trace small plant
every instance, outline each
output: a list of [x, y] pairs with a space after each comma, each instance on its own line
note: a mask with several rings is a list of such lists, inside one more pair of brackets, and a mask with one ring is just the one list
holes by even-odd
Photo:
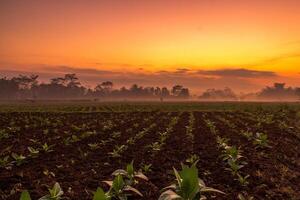
[[35, 149], [32, 147], [28, 147], [28, 151], [30, 152], [30, 157], [34, 158], [38, 157], [39, 153], [39, 150]]
[[238, 200], [254, 200], [254, 197], [251, 196], [244, 192], [245, 193], [242, 193], [238, 194]]
[[49, 192], [50, 193], [40, 198], [39, 200], [58, 200], [62, 199], [62, 197], [64, 193], [59, 184], [59, 183], [56, 182], [53, 187], [52, 189], [48, 189]]
[[241, 134], [245, 137], [246, 137], [248, 141], [251, 140], [252, 140], [253, 136], [253, 132], [252, 132], [248, 130], [244, 131], [242, 131]]
[[141, 169], [144, 173], [148, 173], [149, 172], [153, 170], [151, 170], [152, 164], [145, 164], [143, 165], [142, 165]]
[[148, 181], [148, 179], [141, 171], [137, 171], [137, 172], [134, 170], [133, 161], [131, 163], [127, 164], [126, 169], [127, 170], [121, 169], [115, 170], [112, 174], [113, 176], [117, 176], [120, 175], [125, 178], [125, 180], [128, 185], [132, 185], [137, 183], [138, 181], [135, 179], [138, 178]]
[[[59, 183], [56, 182], [53, 187], [52, 189], [47, 189], [49, 190], [49, 194], [46, 195], [38, 199], [39, 200], [61, 200], [64, 193], [59, 184]], [[26, 190], [21, 193], [20, 200], [31, 200], [31, 198], [29, 192]]]
[[241, 150], [240, 149], [235, 147], [236, 146], [226, 146], [224, 151], [223, 156], [224, 157], [223, 160], [231, 160], [236, 161], [243, 157], [241, 154]]
[[249, 184], [248, 180], [250, 176], [250, 175], [243, 176], [238, 173], [237, 174], [238, 178], [237, 179], [242, 186], [247, 186]]
[[113, 150], [113, 152], [109, 152], [108, 154], [112, 157], [114, 158], [121, 157], [121, 153], [127, 149], [127, 146], [123, 145], [117, 146], [117, 144]]
[[147, 146], [151, 149], [153, 150], [151, 151], [160, 151], [161, 147], [160, 143], [158, 142], [154, 142], [151, 144]]
[[225, 168], [230, 171], [231, 171], [231, 173], [235, 176], [237, 176], [239, 171], [244, 167], [244, 165], [239, 163], [237, 160], [229, 159], [227, 163], [228, 163], [229, 168]]
[[6, 167], [9, 163], [8, 159], [9, 161], [9, 156], [5, 156], [4, 158], [0, 158], [0, 169], [2, 167]]
[[268, 144], [268, 138], [267, 134], [263, 133], [257, 133], [255, 134], [254, 143], [255, 145], [262, 148], [271, 147]]
[[227, 145], [228, 143], [228, 139], [226, 138], [222, 138], [219, 136], [217, 136], [217, 141], [219, 148], [225, 149], [229, 146]]
[[51, 152], [55, 151], [52, 149], [54, 146], [55, 145], [49, 145], [46, 143], [45, 142], [42, 146], [42, 150], [48, 153]]
[[16, 161], [14, 161], [18, 167], [19, 166], [22, 165], [25, 161], [26, 157], [20, 154], [21, 155], [15, 154], [17, 153], [12, 153], [11, 157], [12, 155], [12, 158]]
[[136, 189], [126, 183], [123, 178], [122, 175], [117, 175], [114, 179], [113, 181], [102, 181], [105, 183], [110, 186], [110, 188], [108, 192], [104, 193], [103, 189], [99, 188], [97, 190], [94, 195], [93, 200], [109, 200], [114, 199], [123, 200], [127, 200], [129, 196], [133, 195], [130, 193], [132, 192], [142, 197], [143, 195]]
[[113, 132], [111, 136], [112, 138], [116, 138], [120, 137], [121, 133], [122, 132]]
[[92, 143], [88, 144], [88, 145], [91, 150], [95, 150], [99, 148], [101, 146], [97, 143]]
[[208, 193], [213, 192], [224, 194], [222, 191], [209, 187], [207, 187], [203, 181], [199, 178], [198, 177], [198, 170], [196, 167], [196, 163], [194, 163], [191, 167], [185, 166], [187, 165], [182, 165], [182, 170], [178, 172], [175, 168], [173, 168], [176, 179], [176, 183], [169, 186], [163, 189], [163, 193], [160, 195], [159, 200], [199, 200], [206, 199], [204, 193]]

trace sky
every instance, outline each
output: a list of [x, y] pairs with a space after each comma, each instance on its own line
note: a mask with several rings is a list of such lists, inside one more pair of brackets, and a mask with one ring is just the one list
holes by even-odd
[[105, 1], [97, 0], [0, 0], [0, 76], [14, 76], [20, 74], [39, 74], [41, 80], [45, 81], [51, 77], [60, 76], [65, 73], [75, 73], [79, 76], [83, 83], [91, 87], [106, 80], [111, 80], [118, 86], [136, 83], [144, 85], [170, 86], [176, 84], [182, 84], [197, 92], [209, 88], [219, 88], [230, 87], [238, 91], [253, 91], [276, 82], [284, 82], [292, 86], [300, 86], [300, 0], [187, 0], [109, 0]]

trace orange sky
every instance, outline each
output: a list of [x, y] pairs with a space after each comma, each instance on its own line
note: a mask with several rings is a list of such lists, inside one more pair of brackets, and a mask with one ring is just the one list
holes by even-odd
[[[299, 74], [300, 70], [300, 0], [294, 0], [200, 0], [153, 0], [149, 1], [133, 0], [111, 0], [107, 1], [95, 0], [84, 1], [76, 0], [1, 0], [0, 5], [0, 72], [5, 75], [9, 70], [20, 71], [28, 71], [35, 70], [39, 72], [52, 73], [59, 72], [58, 66], [67, 66], [64, 71], [89, 69], [119, 73], [118, 78], [121, 84], [122, 75], [129, 76], [134, 80], [139, 80], [141, 73], [146, 80], [140, 82], [154, 84], [153, 77], [161, 71], [167, 71], [174, 74], [181, 74], [178, 81], [199, 77], [192, 83], [182, 82], [192, 86], [197, 83], [201, 84], [202, 79], [213, 78], [220, 80], [220, 87], [227, 83], [223, 78], [235, 77], [242, 82], [248, 82], [247, 90], [253, 88], [276, 81], [286, 82], [292, 85], [300, 84]], [[274, 72], [274, 76], [239, 76], [238, 69], [245, 69], [251, 71]], [[232, 76], [215, 73], [224, 70], [237, 70]], [[168, 80], [172, 83], [178, 79], [173, 77]], [[236, 82], [232, 83], [228, 80], [228, 86], [234, 86]], [[177, 73], [178, 69], [188, 69], [183, 72]], [[99, 74], [99, 79], [105, 78]]]

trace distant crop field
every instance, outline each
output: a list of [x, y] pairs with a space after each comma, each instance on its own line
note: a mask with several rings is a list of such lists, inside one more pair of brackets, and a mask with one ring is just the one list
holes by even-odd
[[[63, 199], [92, 199], [96, 190], [100, 193], [100, 187], [113, 199], [140, 199], [153, 200], [162, 199], [163, 188], [175, 183], [177, 190], [183, 190], [175, 177], [174, 168], [179, 171], [179, 175], [190, 188], [196, 175], [206, 187], [201, 186], [198, 192], [208, 199], [295, 199], [300, 199], [300, 105], [296, 103], [253, 103], [219, 102], [215, 103], [203, 102], [112, 102], [101, 103], [80, 101], [82, 102], [45, 102], [1, 103], [0, 108], [0, 199], [19, 199], [22, 191], [27, 190], [33, 200], [45, 195], [55, 183], [59, 183]], [[113, 185], [108, 184], [107, 180], [113, 180]], [[117, 171], [113, 173], [116, 169], [126, 169]], [[136, 188], [133, 190], [125, 190], [129, 188]], [[119, 187], [116, 193], [117, 182]], [[182, 168], [182, 163], [187, 166]]]

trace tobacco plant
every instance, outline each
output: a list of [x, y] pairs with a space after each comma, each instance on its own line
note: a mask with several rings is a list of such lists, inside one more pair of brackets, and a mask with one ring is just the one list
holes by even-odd
[[3, 168], [7, 166], [9, 163], [9, 156], [5, 156], [4, 158], [0, 158], [0, 168], [3, 167]]
[[[38, 199], [39, 200], [61, 200], [64, 193], [59, 184], [59, 183], [56, 182], [53, 187], [53, 188], [48, 189], [49, 192], [50, 193]], [[21, 193], [20, 200], [31, 200], [31, 198], [29, 192], [26, 190]]]
[[117, 175], [114, 179], [113, 181], [102, 181], [111, 187], [110, 188], [106, 193], [105, 193], [102, 188], [98, 188], [96, 192], [94, 194], [93, 200], [112, 200], [110, 199], [119, 200], [127, 200], [130, 195], [131, 197], [132, 193], [132, 192], [142, 197], [143, 195], [136, 189], [126, 183], [123, 178], [122, 175]]
[[47, 153], [55, 151], [52, 149], [55, 145], [49, 145], [46, 143], [45, 142], [42, 146], [42, 150]]
[[116, 176], [120, 175], [125, 178], [125, 182], [129, 185], [132, 185], [137, 183], [138, 182], [136, 178], [142, 179], [148, 181], [148, 178], [140, 171], [135, 171], [134, 169], [133, 160], [131, 163], [127, 164], [126, 169], [119, 169], [115, 170], [112, 174], [114, 176]]
[[25, 161], [26, 157], [21, 154], [19, 155], [15, 153], [11, 153], [13, 154], [11, 155], [14, 160], [14, 164], [15, 162], [17, 166], [18, 166], [22, 165]]
[[182, 164], [182, 170], [178, 172], [175, 168], [173, 168], [176, 179], [175, 184], [173, 184], [167, 187], [162, 190], [163, 191], [159, 198], [159, 200], [202, 200], [206, 199], [205, 193], [210, 193], [212, 192], [224, 194], [222, 191], [209, 187], [207, 187], [203, 181], [203, 180], [198, 177], [198, 170], [195, 162], [191, 167]]
[[268, 143], [270, 142], [268, 142], [268, 138], [267, 134], [263, 133], [256, 133], [255, 136], [254, 140], [254, 144], [261, 148], [263, 148], [270, 147]]
[[28, 147], [28, 151], [30, 152], [29, 156], [30, 154], [30, 157], [34, 158], [38, 157], [39, 153], [39, 150], [35, 149], [32, 147]]

